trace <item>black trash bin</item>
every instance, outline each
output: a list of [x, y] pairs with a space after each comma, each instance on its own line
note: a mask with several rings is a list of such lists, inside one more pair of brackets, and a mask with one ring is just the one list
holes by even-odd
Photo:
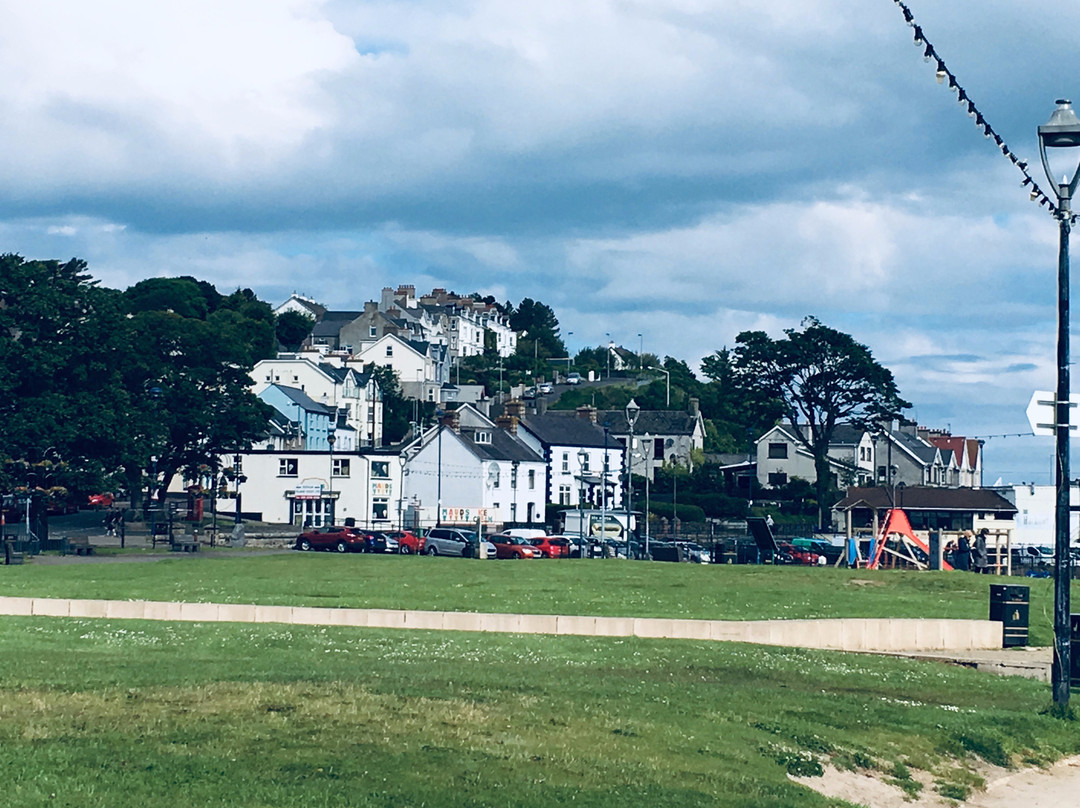
[[1071, 629], [1070, 676], [1070, 687], [1080, 689], [1080, 614], [1070, 614]]
[[990, 596], [989, 619], [1003, 623], [1003, 647], [1026, 646], [1028, 641], [1029, 611], [1029, 587], [1018, 585], [990, 585]]

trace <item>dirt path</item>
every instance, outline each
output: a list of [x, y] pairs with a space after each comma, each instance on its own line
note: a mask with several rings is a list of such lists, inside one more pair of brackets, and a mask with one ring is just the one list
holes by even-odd
[[[1027, 769], [1012, 771], [990, 766], [981, 767], [981, 773], [988, 783], [986, 789], [974, 794], [962, 805], [971, 808], [1060, 808], [1075, 804], [1080, 790], [1080, 756], [1065, 759], [1046, 769]], [[885, 782], [881, 776], [860, 772], [841, 771], [828, 766], [823, 777], [792, 778], [797, 782], [828, 797], [837, 798], [868, 808], [948, 808], [959, 804], [935, 793], [932, 778], [920, 772], [911, 772], [924, 784], [919, 799], [909, 801], [902, 790]]]

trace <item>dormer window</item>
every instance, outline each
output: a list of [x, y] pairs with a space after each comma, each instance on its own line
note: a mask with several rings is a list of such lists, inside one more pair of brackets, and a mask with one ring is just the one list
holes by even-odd
[[478, 444], [491, 444], [491, 432], [487, 431], [477, 431], [475, 434], [475, 442]]

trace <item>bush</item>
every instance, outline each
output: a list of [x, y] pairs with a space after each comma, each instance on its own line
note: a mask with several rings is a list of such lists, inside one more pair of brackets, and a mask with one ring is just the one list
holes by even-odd
[[[678, 510], [678, 519], [683, 522], [702, 522], [706, 521], [704, 510], [700, 507], [695, 505], [679, 502], [677, 506]], [[651, 514], [661, 517], [671, 519], [674, 517], [674, 503], [669, 503], [652, 501], [649, 509]]]

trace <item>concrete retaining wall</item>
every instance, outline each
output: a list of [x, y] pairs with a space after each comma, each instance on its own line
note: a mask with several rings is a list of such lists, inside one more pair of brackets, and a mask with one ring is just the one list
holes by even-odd
[[916, 651], [1000, 649], [1002, 645], [1002, 623], [980, 620], [912, 619], [849, 619], [741, 621], [474, 613], [371, 609], [346, 609], [228, 604], [0, 597], [0, 615], [159, 620], [171, 621], [268, 623], [483, 632], [599, 636], [615, 636], [747, 643], [851, 651]]

